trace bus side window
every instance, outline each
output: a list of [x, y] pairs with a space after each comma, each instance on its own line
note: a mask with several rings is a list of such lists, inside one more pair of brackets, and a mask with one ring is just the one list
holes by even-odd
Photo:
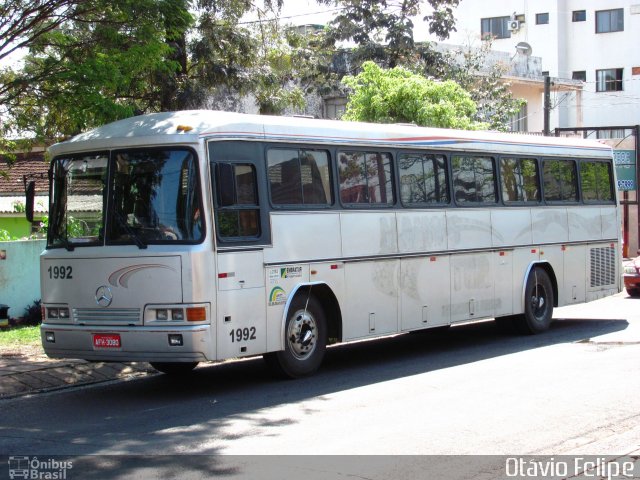
[[218, 205], [217, 214], [218, 232], [220, 237], [226, 239], [256, 237], [260, 235], [259, 209], [255, 166], [248, 164], [240, 164], [218, 163], [216, 167], [216, 185]]
[[531, 158], [501, 158], [500, 163], [501, 181], [502, 193], [505, 203], [516, 203], [539, 202], [540, 198], [538, 167], [536, 160]]
[[601, 202], [606, 203], [614, 201], [612, 189], [612, 183], [611, 165], [605, 162], [589, 161], [582, 161], [580, 164], [580, 174], [583, 200], [590, 202]]
[[403, 204], [410, 205], [433, 204], [444, 204], [449, 203], [449, 195], [445, 157], [441, 155], [412, 153], [398, 155], [398, 163], [400, 175], [401, 197]]
[[340, 189], [340, 198], [343, 204], [347, 205], [351, 204], [390, 205], [394, 204], [391, 153], [356, 151], [354, 152], [339, 152], [338, 170]]
[[559, 202], [572, 202], [574, 203], [578, 201], [578, 193], [576, 163], [572, 160], [543, 160], [544, 197], [546, 201]]
[[269, 185], [271, 202], [275, 206], [285, 206], [306, 205], [325, 206], [330, 204], [332, 196], [331, 197], [329, 166], [329, 152], [318, 150], [279, 149], [268, 149], [267, 154], [267, 161]]
[[497, 202], [497, 194], [495, 182], [495, 177], [494, 160], [490, 157], [459, 155], [452, 156], [452, 166], [454, 193], [455, 200], [458, 204], [489, 203], [493, 203]]

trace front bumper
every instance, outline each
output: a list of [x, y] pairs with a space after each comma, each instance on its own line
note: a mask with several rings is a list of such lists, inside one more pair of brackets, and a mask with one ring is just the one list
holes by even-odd
[[640, 275], [630, 275], [626, 274], [623, 277], [625, 289], [640, 289]]
[[[75, 358], [98, 361], [186, 362], [214, 360], [215, 358], [210, 325], [157, 327], [122, 327], [61, 325], [42, 323], [41, 328], [41, 338], [45, 353], [52, 358]], [[120, 334], [121, 344], [120, 348], [94, 348], [93, 341], [93, 334]], [[181, 346], [169, 345], [169, 335], [181, 335], [183, 341]], [[54, 333], [55, 343], [46, 341], [47, 333]]]

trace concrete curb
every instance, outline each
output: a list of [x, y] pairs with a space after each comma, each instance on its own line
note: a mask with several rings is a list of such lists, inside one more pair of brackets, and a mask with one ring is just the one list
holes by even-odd
[[148, 363], [115, 363], [76, 361], [63, 362], [37, 362], [29, 364], [12, 363], [0, 366], [0, 400], [9, 399], [31, 394], [49, 392], [75, 386], [80, 386], [130, 378], [147, 376], [157, 373]]

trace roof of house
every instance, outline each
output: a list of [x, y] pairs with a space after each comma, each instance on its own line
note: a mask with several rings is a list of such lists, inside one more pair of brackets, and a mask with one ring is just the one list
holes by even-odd
[[47, 173], [49, 166], [45, 160], [43, 151], [26, 153], [18, 153], [16, 161], [10, 167], [6, 158], [0, 157], [0, 171], [5, 172], [8, 176], [0, 175], [0, 196], [24, 196], [25, 189], [24, 180], [24, 175], [33, 176], [32, 179], [36, 181], [36, 194], [48, 194], [49, 184]]
[[24, 176], [28, 175], [28, 179], [36, 180], [36, 198], [34, 204], [34, 213], [48, 213], [48, 195], [49, 183], [47, 174], [49, 166], [44, 157], [44, 151], [35, 151], [28, 153], [18, 153], [15, 161], [10, 167], [6, 158], [0, 157], [0, 171], [7, 175], [0, 175], [0, 214], [19, 214], [16, 204], [25, 205], [25, 193]]

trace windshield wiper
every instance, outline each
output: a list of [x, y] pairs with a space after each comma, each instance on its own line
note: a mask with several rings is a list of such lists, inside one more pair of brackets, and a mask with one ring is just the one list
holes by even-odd
[[114, 214], [120, 226], [123, 227], [126, 232], [135, 242], [139, 249], [146, 249], [147, 245], [144, 241], [128, 224], [122, 215], [122, 214], [114, 210]]

